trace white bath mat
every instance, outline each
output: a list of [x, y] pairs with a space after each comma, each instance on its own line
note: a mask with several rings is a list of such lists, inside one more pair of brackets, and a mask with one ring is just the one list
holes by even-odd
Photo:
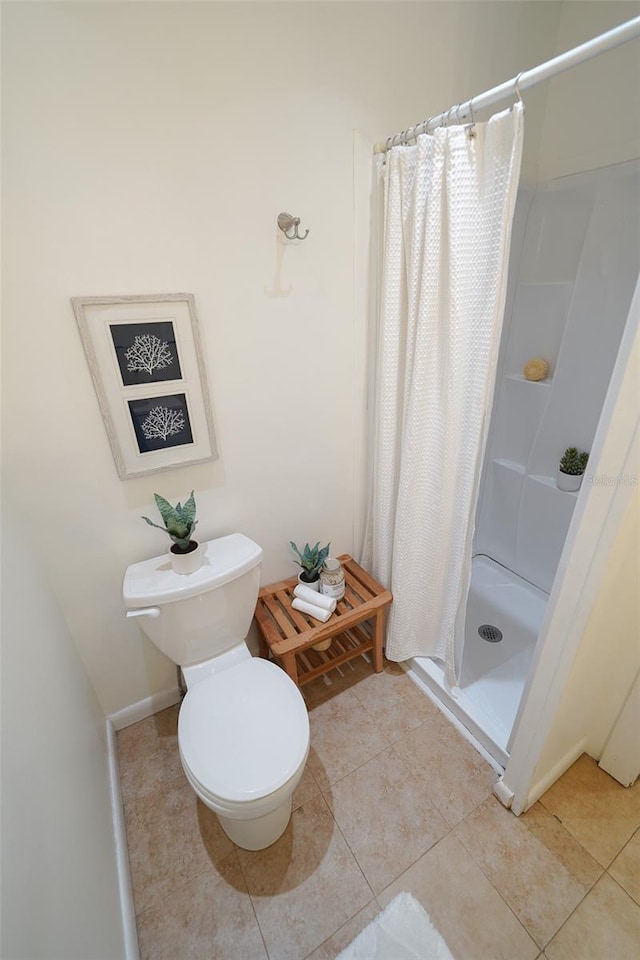
[[385, 908], [335, 960], [454, 960], [444, 940], [434, 926], [425, 910], [410, 894], [404, 892], [397, 895]]

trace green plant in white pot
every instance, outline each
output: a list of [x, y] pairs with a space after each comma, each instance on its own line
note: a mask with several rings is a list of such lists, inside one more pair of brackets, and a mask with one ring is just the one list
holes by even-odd
[[187, 575], [196, 571], [202, 564], [202, 554], [199, 543], [191, 537], [197, 523], [194, 490], [183, 506], [179, 501], [174, 508], [164, 497], [154, 493], [155, 501], [162, 519], [164, 526], [159, 525], [146, 517], [142, 517], [148, 524], [161, 530], [167, 534], [173, 542], [169, 550], [169, 554], [172, 566], [175, 572], [183, 575]]
[[325, 560], [328, 556], [330, 547], [330, 543], [321, 549], [319, 540], [313, 548], [307, 542], [302, 552], [293, 541], [290, 541], [290, 547], [297, 556], [296, 562], [302, 568], [298, 578], [299, 582], [312, 589], [319, 591], [319, 574]]
[[576, 447], [569, 447], [565, 451], [559, 463], [557, 478], [557, 485], [560, 490], [567, 491], [575, 491], [579, 490], [589, 457], [589, 452], [580, 452]]

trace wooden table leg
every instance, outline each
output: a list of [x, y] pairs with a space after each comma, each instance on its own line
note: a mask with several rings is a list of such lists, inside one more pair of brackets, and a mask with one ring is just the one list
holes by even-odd
[[267, 642], [261, 633], [259, 633], [259, 654], [261, 658], [269, 659], [269, 647]]
[[281, 658], [286, 672], [294, 682], [298, 686], [298, 674], [296, 661], [294, 652], [287, 654], [283, 654]]
[[386, 608], [379, 609], [375, 617], [374, 624], [373, 651], [373, 660], [375, 672], [382, 672], [383, 668], [383, 643], [385, 628]]

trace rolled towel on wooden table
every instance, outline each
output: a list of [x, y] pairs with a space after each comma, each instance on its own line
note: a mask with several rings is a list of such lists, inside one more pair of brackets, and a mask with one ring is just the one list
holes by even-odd
[[331, 611], [296, 597], [292, 603], [292, 608], [306, 614], [323, 623], [327, 621], [331, 615]]
[[336, 608], [336, 599], [326, 596], [303, 585], [298, 584], [293, 591], [295, 597], [299, 599], [333, 613]]

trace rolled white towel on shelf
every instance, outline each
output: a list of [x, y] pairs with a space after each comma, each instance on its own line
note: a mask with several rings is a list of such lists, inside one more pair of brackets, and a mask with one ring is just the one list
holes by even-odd
[[336, 608], [336, 600], [330, 597], [319, 593], [303, 585], [298, 584], [293, 591], [295, 597], [313, 605], [329, 611], [332, 614]]
[[296, 597], [292, 603], [292, 608], [310, 616], [324, 623], [328, 620], [331, 615], [331, 611], [305, 601]]

